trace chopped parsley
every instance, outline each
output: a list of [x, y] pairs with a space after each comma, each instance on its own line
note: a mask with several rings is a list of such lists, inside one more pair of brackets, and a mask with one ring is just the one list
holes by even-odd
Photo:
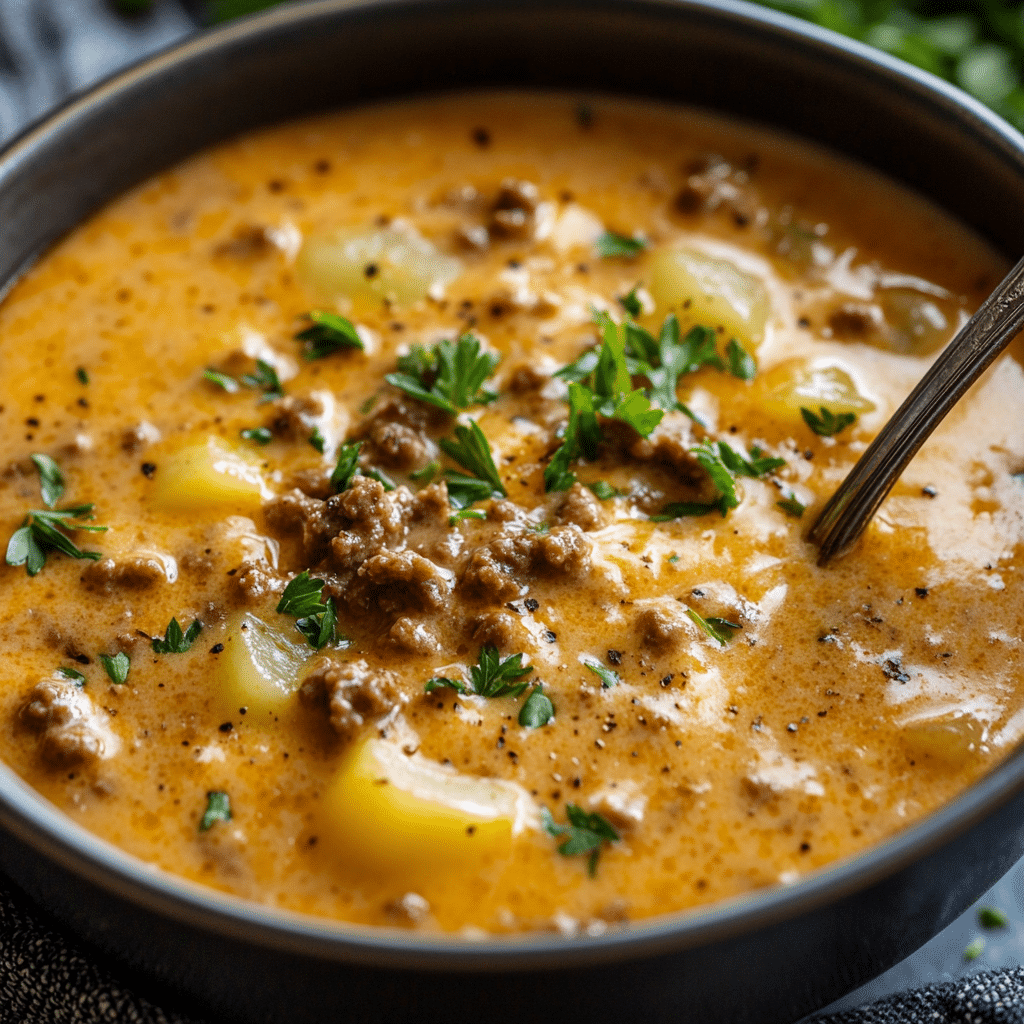
[[323, 580], [310, 577], [308, 570], [304, 570], [290, 581], [285, 588], [276, 609], [278, 613], [296, 617], [296, 627], [314, 649], [319, 650], [336, 639], [337, 616], [333, 600], [328, 598], [325, 602], [322, 597]]
[[985, 939], [981, 936], [976, 936], [965, 948], [963, 952], [963, 960], [966, 962], [971, 962], [977, 959], [981, 955], [985, 948]]
[[444, 340], [428, 349], [415, 345], [408, 354], [397, 359], [399, 372], [388, 374], [385, 378], [389, 383], [412, 397], [436, 407], [452, 415], [473, 405], [491, 403], [498, 395], [482, 387], [485, 380], [492, 375], [501, 358], [498, 353], [481, 353], [479, 339], [468, 333], [463, 335], [455, 342]]
[[733, 337], [726, 346], [726, 364], [729, 372], [735, 377], [748, 382], [755, 378], [757, 371], [756, 362], [750, 354]]
[[787, 497], [776, 502], [776, 505], [787, 515], [794, 518], [801, 518], [807, 507], [792, 494]]
[[59, 466], [53, 459], [46, 455], [37, 453], [30, 456], [39, 474], [41, 494], [44, 502], [49, 508], [53, 508], [62, 497], [65, 489], [65, 480]]
[[264, 391], [260, 404], [283, 397], [284, 391], [276, 370], [271, 364], [263, 360], [257, 359], [255, 372], [243, 374], [237, 379], [228, 374], [210, 367], [204, 369], [203, 378], [228, 393], [237, 393], [242, 387]]
[[620, 496], [622, 492], [604, 480], [599, 480], [586, 485], [599, 500], [605, 501], [617, 496]]
[[717, 502], [710, 507], [717, 507], [724, 518], [729, 509], [736, 507], [739, 503], [732, 475], [713, 444], [706, 440], [700, 445], [689, 450], [708, 474], [719, 495]]
[[784, 459], [768, 456], [757, 445], [750, 448], [749, 459], [742, 456], [724, 442], [715, 443], [706, 440], [690, 450], [710, 478], [719, 495], [718, 499], [710, 504], [686, 502], [666, 506], [661, 515], [652, 518], [658, 521], [686, 516], [697, 516], [706, 514], [717, 509], [724, 516], [739, 504], [734, 481], [735, 476], [758, 478], [786, 464]]
[[418, 483], [427, 484], [433, 480], [440, 471], [440, 463], [437, 459], [431, 461], [419, 469], [409, 473], [409, 478]]
[[635, 257], [647, 247], [647, 242], [641, 238], [631, 237], [610, 231], [605, 231], [596, 241], [595, 246], [597, 255], [602, 258], [623, 258], [630, 259]]
[[80, 549], [64, 530], [79, 530], [93, 532], [104, 532], [108, 527], [87, 525], [79, 520], [94, 519], [92, 503], [62, 509], [30, 510], [20, 528], [16, 530], [10, 539], [6, 552], [6, 563], [12, 566], [25, 565], [28, 575], [34, 576], [44, 567], [49, 550], [56, 550], [77, 559], [98, 560], [101, 556], [100, 552]]
[[361, 475], [365, 476], [378, 482], [383, 486], [386, 492], [395, 491], [397, 484], [381, 470], [375, 467], [372, 467], [365, 470], [360, 470]]
[[620, 305], [629, 315], [635, 319], [642, 315], [643, 309], [641, 302], [637, 295], [637, 287], [634, 287], [627, 295], [621, 296], [617, 300]]
[[462, 508], [478, 500], [483, 500], [491, 496], [505, 497], [507, 493], [494, 462], [488, 441], [477, 423], [473, 420], [467, 425], [457, 424], [454, 429], [456, 439], [444, 438], [438, 442], [443, 452], [471, 475], [467, 476], [450, 470], [446, 474], [450, 504], [456, 508]]
[[183, 632], [176, 618], [172, 617], [166, 630], [164, 638], [153, 638], [151, 642], [153, 651], [159, 654], [178, 654], [187, 652], [191, 647], [203, 629], [203, 624], [198, 618], [193, 621], [187, 630]]
[[601, 682], [602, 688], [610, 688], [619, 684], [621, 680], [618, 674], [613, 670], [606, 667], [595, 659], [586, 659], [582, 662], [588, 669], [600, 678]]
[[297, 333], [295, 337], [305, 343], [303, 350], [304, 357], [310, 361], [326, 357], [344, 349], [363, 349], [364, 345], [352, 323], [343, 316], [321, 310], [313, 310], [306, 314], [312, 325]]
[[79, 383], [86, 386], [90, 383], [90, 379], [88, 373], [84, 367], [78, 367], [75, 372], [75, 376]]
[[800, 408], [801, 415], [806, 424], [819, 436], [834, 436], [856, 421], [856, 414], [851, 412], [835, 414], [824, 406], [819, 406], [820, 416], [804, 406]]
[[543, 692], [543, 685], [538, 683], [531, 691], [521, 708], [518, 717], [518, 724], [526, 728], [539, 728], [549, 723], [554, 716], [554, 707], [551, 701]]
[[319, 453], [323, 455], [325, 448], [326, 440], [318, 426], [314, 426], [313, 430], [308, 439], [309, 444]]
[[517, 697], [528, 687], [529, 683], [517, 681], [535, 671], [531, 665], [522, 666], [523, 653], [516, 654], [502, 660], [496, 647], [492, 645], [486, 645], [480, 649], [477, 665], [470, 667], [471, 688], [461, 681], [444, 677], [434, 677], [425, 684], [424, 690], [429, 693], [441, 688], [448, 687], [461, 694], [472, 694], [488, 698]]
[[995, 929], [1008, 927], [1009, 921], [1008, 915], [1000, 909], [985, 906], [978, 909], [978, 920], [982, 927], [988, 929]]
[[261, 426], [261, 427], [243, 429], [240, 432], [241, 437], [260, 445], [267, 445], [273, 440], [273, 433], [269, 428]]
[[589, 813], [577, 805], [570, 803], [565, 806], [569, 825], [557, 824], [545, 806], [541, 808], [542, 823], [546, 832], [553, 837], [566, 840], [558, 846], [558, 852], [565, 857], [584, 854], [588, 854], [588, 873], [592, 878], [595, 874], [602, 844], [619, 841], [620, 836], [608, 821], [601, 815], [595, 812]]
[[130, 663], [128, 655], [120, 651], [117, 655], [111, 656], [100, 654], [99, 658], [111, 681], [116, 685], [125, 684], [130, 668]]
[[198, 827], [200, 831], [208, 831], [216, 822], [226, 822], [232, 820], [232, 814], [229, 795], [223, 791], [208, 791], [207, 796], [207, 805]]
[[448, 522], [449, 527], [455, 526], [458, 522], [469, 519], [486, 519], [486, 513], [482, 510], [463, 507], [459, 509], [448, 517]]
[[237, 393], [240, 389], [240, 384], [233, 376], [209, 367], [203, 371], [203, 378], [208, 382], [213, 384], [228, 393]]
[[85, 675], [75, 668], [61, 666], [56, 670], [59, 674], [73, 682], [76, 687], [83, 688], [87, 681]]
[[339, 450], [336, 466], [330, 478], [331, 487], [337, 494], [349, 488], [358, 470], [358, 462], [360, 451], [362, 447], [362, 442], [343, 444]]
[[717, 617], [704, 618], [692, 609], [687, 608], [686, 613], [693, 622], [710, 637], [723, 646], [727, 645], [732, 638], [734, 633], [742, 628], [739, 624]]

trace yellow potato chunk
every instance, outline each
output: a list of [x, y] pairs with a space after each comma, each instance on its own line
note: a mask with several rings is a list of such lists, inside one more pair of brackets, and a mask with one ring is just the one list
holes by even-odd
[[214, 435], [204, 440], [184, 447], [163, 458], [159, 465], [152, 494], [152, 502], [164, 511], [196, 512], [252, 510], [259, 507], [262, 497], [262, 477], [258, 463]]
[[686, 248], [672, 247], [653, 254], [650, 265], [651, 275], [649, 290], [657, 305], [659, 317], [674, 311], [684, 328], [698, 323], [715, 329], [724, 327], [724, 340], [734, 338], [749, 351], [763, 340], [770, 308], [767, 290], [760, 279], [739, 269], [731, 262]]
[[377, 308], [385, 298], [394, 304], [407, 305], [422, 299], [434, 288], [442, 288], [454, 281], [462, 269], [458, 259], [442, 254], [429, 242], [411, 230], [399, 231], [391, 227], [373, 230], [345, 229], [326, 235], [308, 238], [299, 253], [296, 266], [299, 276], [316, 291], [329, 298], [348, 297], [354, 304]]
[[232, 616], [228, 621], [223, 651], [218, 660], [223, 700], [226, 710], [233, 714], [245, 706], [247, 724], [271, 721], [291, 706], [302, 679], [305, 666], [315, 653], [292, 627], [294, 641], [287, 631], [248, 613]]
[[915, 719], [903, 724], [901, 739], [914, 760], [931, 760], [953, 768], [961, 766], [979, 756], [985, 728], [974, 716], [956, 711], [934, 716]]
[[324, 830], [349, 868], [377, 876], [395, 878], [407, 885], [427, 876], [445, 873], [507, 856], [516, 819], [518, 795], [513, 787], [500, 781], [467, 776], [417, 755], [407, 756], [397, 744], [371, 738], [360, 744], [342, 765], [325, 794], [323, 804]]
[[784, 362], [761, 375], [756, 384], [760, 404], [771, 417], [792, 425], [802, 422], [800, 407], [808, 408], [816, 415], [823, 406], [834, 414], [847, 413], [861, 414], [875, 409], [874, 403], [860, 393], [850, 375], [840, 367], [833, 365], [818, 365], [797, 359]]

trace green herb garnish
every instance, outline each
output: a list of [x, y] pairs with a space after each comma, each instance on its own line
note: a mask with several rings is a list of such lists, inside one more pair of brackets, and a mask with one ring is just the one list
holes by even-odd
[[223, 791], [208, 791], [207, 796], [207, 805], [198, 827], [200, 831], [207, 831], [217, 822], [226, 822], [232, 820], [232, 813], [228, 794]]
[[455, 526], [458, 522], [470, 519], [486, 519], [486, 513], [482, 510], [462, 507], [448, 517], [448, 523], [449, 527]]
[[710, 637], [723, 646], [727, 645], [732, 638], [734, 632], [742, 628], [740, 625], [718, 617], [704, 618], [692, 609], [687, 609], [686, 613], [691, 620]]
[[314, 426], [313, 430], [308, 439], [309, 444], [319, 453], [323, 455], [325, 448], [326, 440], [318, 426]]
[[359, 454], [362, 447], [362, 442], [343, 444], [339, 450], [336, 466], [330, 478], [331, 487], [337, 494], [349, 488], [358, 470], [358, 464]]
[[163, 639], [157, 638], [152, 638], [152, 648], [155, 653], [162, 654], [170, 654], [185, 653], [190, 649], [202, 630], [203, 626], [202, 622], [196, 618], [184, 633], [176, 618], [172, 617]]
[[[449, 497], [454, 507], [462, 507], [472, 502], [463, 500], [472, 493], [476, 495], [472, 500], [480, 500], [492, 496], [505, 497], [507, 493], [495, 465], [488, 441], [477, 423], [472, 420], [468, 426], [457, 424], [454, 429], [456, 439], [444, 438], [438, 441], [442, 451], [472, 476], [468, 477], [452, 472], [447, 473]], [[481, 485], [485, 485], [487, 489], [485, 494]]]
[[273, 433], [268, 427], [260, 427], [243, 429], [240, 432], [241, 437], [260, 445], [267, 445], [273, 440]]
[[1007, 914], [1001, 910], [993, 907], [982, 907], [978, 909], [978, 916], [979, 922], [983, 928], [992, 929], [1005, 928], [1009, 923], [1009, 919]]
[[276, 370], [272, 365], [263, 360], [256, 359], [256, 373], [248, 373], [241, 376], [240, 381], [244, 386], [254, 389], [265, 391], [260, 403], [274, 400], [283, 396], [284, 392]]
[[78, 559], [97, 560], [102, 556], [100, 552], [80, 549], [64, 530], [79, 530], [91, 532], [105, 532], [108, 527], [87, 525], [77, 520], [94, 519], [92, 503], [62, 509], [30, 510], [21, 527], [11, 536], [6, 552], [6, 564], [14, 566], [25, 564], [28, 575], [34, 576], [45, 566], [48, 551], [52, 549]]
[[577, 805], [569, 803], [565, 806], [569, 825], [558, 825], [545, 806], [541, 808], [542, 823], [546, 832], [553, 837], [566, 839], [558, 847], [558, 852], [563, 856], [573, 856], [588, 853], [588, 873], [591, 877], [595, 876], [601, 845], [606, 842], [617, 842], [620, 836], [608, 821], [597, 812], [589, 813]]
[[602, 688], [610, 688], [619, 684], [621, 680], [618, 674], [613, 670], [606, 667], [595, 659], [585, 659], [582, 664], [601, 679]]
[[620, 496], [622, 492], [604, 480], [599, 480], [586, 485], [595, 495], [600, 501], [605, 501], [617, 496]]
[[428, 349], [416, 344], [406, 356], [398, 358], [398, 373], [388, 374], [385, 378], [389, 383], [412, 397], [441, 409], [451, 415], [456, 415], [459, 410], [478, 404], [487, 404], [497, 397], [497, 393], [482, 388], [483, 382], [492, 375], [501, 358], [498, 353], [481, 353], [479, 339], [468, 333], [463, 335], [455, 342], [444, 340]]
[[786, 515], [795, 518], [801, 518], [806, 508], [795, 496], [791, 495], [776, 502], [777, 507], [784, 511]]
[[314, 649], [319, 650], [336, 639], [337, 616], [333, 600], [322, 598], [323, 580], [310, 577], [307, 569], [291, 579], [285, 588], [276, 609], [278, 613], [296, 617], [296, 627]]
[[203, 371], [203, 378], [228, 393], [237, 393], [240, 389], [240, 384], [233, 376], [209, 367]]
[[522, 666], [523, 653], [517, 654], [501, 660], [496, 646], [486, 645], [480, 649], [477, 665], [470, 666], [471, 689], [460, 681], [442, 677], [434, 677], [425, 684], [425, 692], [432, 692], [440, 688], [449, 687], [461, 694], [472, 694], [488, 698], [517, 697], [529, 686], [528, 682], [516, 682], [534, 671], [533, 666]]
[[835, 414], [824, 406], [819, 406], [820, 416], [805, 407], [800, 408], [801, 415], [807, 425], [819, 436], [834, 436], [856, 421], [856, 414], [849, 412]]
[[637, 287], [634, 287], [627, 295], [621, 296], [617, 300], [620, 305], [629, 315], [635, 319], [641, 316], [643, 309], [641, 302], [637, 295]]
[[435, 478], [440, 470], [440, 464], [438, 460], [432, 460], [424, 466], [419, 469], [409, 473], [409, 478], [418, 483], [427, 484]]
[[395, 491], [397, 484], [381, 470], [375, 466], [368, 469], [359, 471], [362, 475], [381, 483], [386, 492]]
[[296, 338], [304, 342], [303, 354], [308, 361], [323, 358], [343, 349], [363, 349], [364, 345], [352, 323], [343, 316], [321, 310], [312, 310], [306, 316], [311, 322], [311, 326], [297, 333]]
[[715, 511], [721, 511], [722, 507], [720, 501], [713, 503], [685, 502], [670, 503], [665, 506], [660, 514], [653, 515], [649, 518], [654, 522], [664, 522], [686, 517], [701, 517]]
[[981, 955], [985, 947], [985, 939], [981, 936], [977, 936], [966, 946], [963, 952], [963, 959], [966, 963], [973, 961]]
[[30, 456], [39, 474], [41, 494], [44, 502], [49, 508], [53, 508], [64, 494], [65, 486], [65, 480], [59, 466], [53, 459], [46, 455], [37, 453]]
[[112, 682], [119, 685], [125, 683], [130, 669], [130, 662], [128, 657], [123, 651], [114, 656], [99, 654], [99, 659]]
[[539, 728], [549, 723], [554, 716], [554, 707], [551, 701], [543, 692], [543, 684], [537, 684], [531, 691], [521, 708], [518, 717], [518, 723], [525, 728]]
[[59, 674], [72, 681], [76, 687], [80, 688], [84, 687], [87, 681], [85, 675], [75, 668], [61, 666], [56, 670]]
[[757, 371], [756, 362], [750, 354], [733, 338], [728, 343], [726, 347], [726, 364], [730, 373], [735, 377], [748, 382], [755, 378]]
[[78, 367], [75, 372], [76, 378], [80, 384], [87, 386], [90, 382], [88, 373], [84, 367]]
[[610, 231], [605, 231], [597, 240], [595, 244], [597, 255], [602, 258], [634, 258], [647, 247], [647, 242], [643, 238], [630, 237]]

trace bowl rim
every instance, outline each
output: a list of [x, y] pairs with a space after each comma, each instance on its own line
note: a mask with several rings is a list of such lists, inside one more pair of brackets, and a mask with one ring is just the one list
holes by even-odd
[[[0, 760], [0, 827], [75, 876], [154, 913], [206, 931], [270, 949], [361, 965], [434, 971], [513, 971], [595, 965], [616, 960], [655, 956], [748, 933], [820, 909], [881, 882], [966, 832], [1024, 789], [1024, 747], [1020, 746], [959, 796], [882, 843], [802, 876], [794, 882], [685, 911], [639, 920], [599, 935], [537, 933], [509, 936], [420, 935], [396, 928], [358, 925], [270, 907], [187, 880], [142, 861], [85, 829], [27, 784]], [[952, 85], [863, 44], [773, 10], [737, 0], [554, 0], [561, 8], [667, 10], [682, 16], [713, 16], [750, 32], [768, 32], [791, 46], [838, 62], [910, 93], [953, 116], [958, 129], [1024, 170], [1024, 137], [986, 107]], [[86, 89], [28, 126], [0, 150], [0, 187], [55, 136], [92, 116], [103, 106], [185, 64], [217, 52], [252, 44], [273, 31], [301, 26], [331, 14], [491, 6], [514, 8], [550, 5], [551, 0], [310, 0], [280, 7], [184, 39]], [[22, 273], [21, 268], [0, 284], [0, 300]]]

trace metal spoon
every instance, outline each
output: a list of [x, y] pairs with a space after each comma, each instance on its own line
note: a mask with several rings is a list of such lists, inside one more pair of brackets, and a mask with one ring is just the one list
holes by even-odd
[[1024, 259], [1020, 261], [962, 328], [860, 458], [825, 507], [807, 537], [819, 545], [819, 566], [850, 549], [915, 454], [950, 410], [1024, 325]]

